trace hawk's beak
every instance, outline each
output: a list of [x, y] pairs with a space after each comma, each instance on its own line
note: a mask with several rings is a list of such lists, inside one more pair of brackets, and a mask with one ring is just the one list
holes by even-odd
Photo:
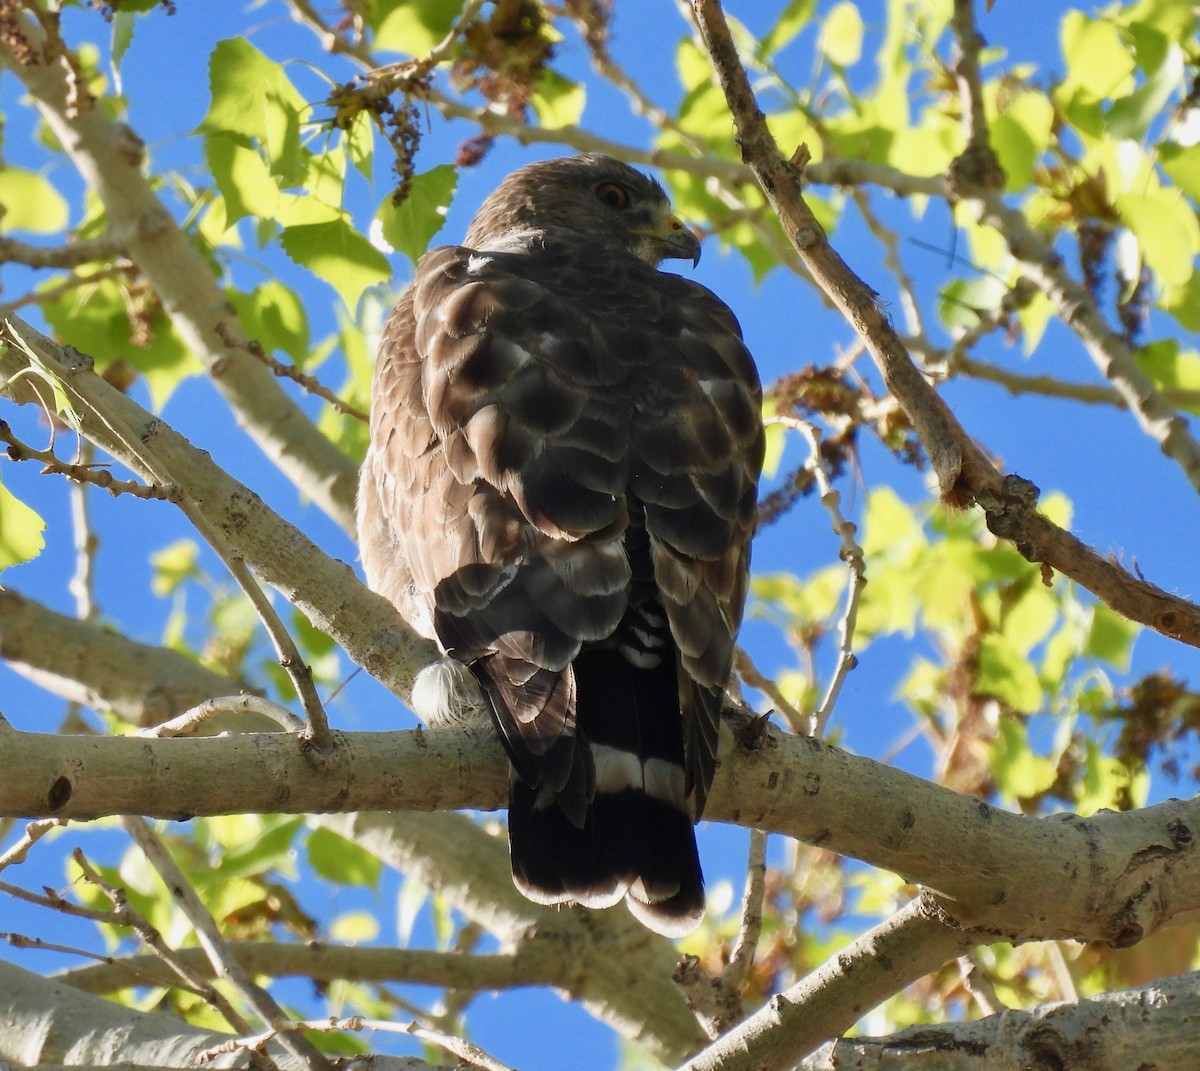
[[694, 268], [699, 263], [701, 255], [701, 244], [695, 233], [676, 216], [671, 216], [666, 225], [666, 233], [660, 233], [658, 236], [662, 244], [662, 259], [684, 259], [691, 260]]

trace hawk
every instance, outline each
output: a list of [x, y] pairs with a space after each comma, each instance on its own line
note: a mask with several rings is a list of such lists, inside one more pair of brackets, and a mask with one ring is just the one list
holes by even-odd
[[699, 260], [700, 243], [676, 216], [660, 184], [613, 158], [587, 154], [526, 165], [508, 176], [481, 206], [461, 245], [429, 250], [383, 328], [372, 392], [369, 451], [363, 468], [358, 509], [359, 548], [369, 583], [476, 679], [510, 760], [509, 844], [515, 884], [533, 902], [611, 906], [624, 897], [634, 914], [653, 930], [674, 937], [691, 931], [704, 915], [704, 887], [694, 834], [715, 770], [720, 710], [745, 599], [763, 444], [760, 381], [732, 311], [705, 287], [657, 269], [663, 259]]

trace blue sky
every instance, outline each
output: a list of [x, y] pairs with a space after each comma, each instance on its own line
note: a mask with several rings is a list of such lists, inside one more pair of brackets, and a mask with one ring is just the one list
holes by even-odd
[[[1147, 438], [1130, 432], [1132, 417], [1116, 410], [1047, 400], [1011, 399], [1000, 387], [955, 382], [943, 392], [970, 432], [1005, 464], [1046, 490], [1061, 490], [1075, 503], [1074, 529], [1082, 539], [1140, 567], [1146, 577], [1186, 596], [1200, 596], [1194, 539], [1200, 520], [1193, 489]], [[325, 88], [305, 62], [344, 80], [354, 70], [321, 53], [310, 33], [290, 21], [281, 2], [181, 1], [173, 18], [158, 13], [140, 22], [122, 69], [131, 125], [148, 145], [154, 170], [176, 169], [202, 182], [202, 142], [190, 134], [207, 110], [207, 57], [216, 40], [243, 32], [273, 58], [295, 60], [288, 69], [304, 91], [318, 98]], [[757, 285], [743, 261], [710, 243], [694, 277], [720, 294], [737, 311], [766, 381], [809, 362], [825, 363], [853, 342], [852, 330], [825, 309], [808, 286], [780, 269]], [[579, 1011], [566, 1012], [552, 993], [480, 998], [471, 1010], [475, 1040], [523, 1071], [571, 1066], [582, 1071], [614, 1065], [610, 1034]], [[141, 585], [146, 555], [191, 533], [167, 504], [134, 505], [93, 494], [95, 525], [101, 536], [96, 596], [101, 609], [147, 643], [160, 640], [167, 609]], [[338, 557], [354, 560], [351, 541], [315, 510], [298, 504], [209, 391], [185, 391], [167, 405], [163, 416]], [[910, 716], [890, 699], [908, 650], [901, 639], [875, 643], [847, 683], [834, 724], [847, 744], [861, 753], [879, 755], [910, 727]], [[684, 28], [671, 2], [617, 0], [612, 51], [650, 94], [670, 110], [680, 99], [672, 58]], [[5, 484], [40, 508], [49, 525], [47, 550], [40, 558], [5, 575], [4, 582], [65, 612], [72, 610], [65, 581], [72, 567], [65, 488], [46, 492], [45, 481], [27, 465], [5, 467]], [[1058, 67], [1057, 18], [1070, 4], [1002, 0], [979, 20], [986, 39], [1053, 76]], [[769, 530], [756, 545], [756, 569], [807, 572], [837, 560], [837, 540], [820, 505], [805, 500], [786, 524]], [[653, 134], [613, 90], [595, 84], [581, 43], [568, 37], [558, 53], [558, 69], [590, 86], [586, 125], [601, 135], [642, 146]], [[463, 174], [441, 240], [458, 240], [482, 197], [513, 167], [560, 150], [501, 142], [478, 169]], [[923, 295], [933, 295], [952, 275], [945, 254], [955, 237], [944, 214], [934, 210], [907, 232], [935, 249], [906, 244], [902, 251]], [[360, 674], [332, 707], [339, 727], [369, 729], [411, 725], [411, 718], [389, 694]], [[1093, 366], [1067, 331], [1054, 327], [1028, 362], [1016, 350], [989, 353], [1012, 367], [1093, 382]], [[47, 730], [57, 724], [63, 706], [0, 668], [0, 710], [21, 730]], [[11, 77], [0, 85], [6, 116], [4, 151], [10, 163], [40, 169], [49, 159], [31, 144], [27, 115]], [[393, 877], [379, 894], [334, 891], [308, 880], [302, 893], [315, 905], [367, 906], [383, 919], [381, 941], [393, 940], [398, 883]], [[889, 301], [880, 248], [851, 220], [833, 238], [841, 254]], [[738, 873], [746, 839], [744, 831], [708, 825], [701, 846], [710, 880]], [[1170, 663], [1183, 677], [1199, 678], [1196, 652], [1147, 634], [1136, 645], [1134, 675]], [[865, 485], [892, 484], [905, 498], [922, 497], [921, 478], [867, 443], [862, 458]], [[283, 256], [249, 249], [233, 266], [233, 280], [249, 287], [278, 271], [291, 286], [302, 280]], [[417, 162], [419, 171], [452, 158], [454, 146], [472, 130], [434, 117]], [[9, 878], [33, 887], [62, 885], [62, 852], [44, 849]], [[334, 331], [336, 295], [318, 284], [303, 291], [314, 340]], [[791, 664], [789, 653], [763, 625], [750, 624], [746, 638], [768, 672]], [[63, 19], [69, 42], [103, 39], [107, 33], [95, 12], [70, 10]], [[808, 27], [782, 58], [786, 74], [806, 80], [816, 27]], [[351, 194], [364, 228], [389, 182], [385, 167], [374, 190], [361, 183]], [[728, 5], [758, 33], [766, 29], [778, 5], [746, 1]], [[45, 935], [47, 919], [17, 906], [1, 928]], [[53, 177], [74, 194], [72, 220], [79, 219], [78, 183], [59, 162]], [[854, 516], [866, 502], [862, 485], [844, 483], [847, 513]], [[869, 35], [882, 24], [885, 4], [861, 4]], [[913, 746], [897, 762], [922, 773], [929, 756]], [[21, 274], [5, 268], [4, 293], [24, 290]], [[38, 969], [50, 958], [13, 954], [0, 946], [0, 953]], [[88, 839], [88, 851], [114, 850], [115, 836]], [[406, 258], [394, 256], [397, 288], [410, 272]], [[566, 1024], [554, 1031], [529, 1029], [541, 1020]], [[68, 939], [95, 948], [81, 927]], [[1032, 10], [1047, 32], [1029, 33]], [[40, 442], [35, 423], [25, 422], [26, 438]], [[892, 218], [907, 218], [909, 208], [899, 205]], [[302, 986], [284, 989], [302, 1001]]]

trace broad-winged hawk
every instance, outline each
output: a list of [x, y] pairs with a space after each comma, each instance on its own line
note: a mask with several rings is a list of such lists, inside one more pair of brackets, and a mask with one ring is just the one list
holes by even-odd
[[709, 289], [656, 268], [665, 258], [698, 259], [699, 247], [657, 183], [613, 158], [590, 154], [532, 164], [513, 173], [486, 199], [461, 245], [435, 248], [425, 255], [383, 330], [373, 388], [370, 447], [360, 488], [359, 539], [367, 579], [451, 657], [471, 666], [512, 763], [509, 833], [514, 881], [536, 902], [610, 906], [622, 898], [646, 925], [669, 936], [687, 933], [704, 914], [703, 882], [692, 826], [701, 814], [716, 766], [719, 714], [743, 610], [763, 444], [760, 383], [734, 315]]

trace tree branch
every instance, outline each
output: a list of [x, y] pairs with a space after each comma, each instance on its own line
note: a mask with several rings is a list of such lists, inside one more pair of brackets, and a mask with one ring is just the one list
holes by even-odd
[[[108, 215], [110, 240], [121, 244], [159, 297], [184, 341], [201, 359], [241, 425], [280, 469], [347, 531], [353, 531], [353, 502], [357, 478], [356, 465], [331, 443], [283, 391], [271, 372], [248, 352], [249, 342], [202, 256], [172, 218], [141, 171], [145, 151], [133, 130], [113, 122], [94, 101], [81, 102], [73, 94], [74, 60], [59, 42], [35, 63], [23, 63], [6, 41], [0, 41], [0, 66], [16, 75]], [[44, 34], [26, 19], [21, 23], [25, 38], [39, 50], [47, 44]]]
[[[944, 907], [965, 927], [999, 932], [1012, 942], [1047, 939], [1103, 940], [1118, 946], [1131, 945], [1184, 911], [1200, 907], [1200, 850], [1191, 831], [1200, 828], [1200, 800], [1172, 801], [1134, 811], [1034, 818], [1005, 812], [927, 781], [807, 738], [759, 726], [757, 740], [722, 757], [707, 816], [782, 834], [871, 863], [942, 894]], [[507, 770], [502, 750], [489, 732], [420, 730], [401, 733], [341, 733], [327, 769], [314, 768], [297, 737], [279, 732], [216, 738], [69, 737], [11, 731], [4, 738], [11, 773], [0, 786], [0, 816], [87, 819], [126, 812], [166, 818], [235, 813], [333, 813], [342, 811], [496, 809], [507, 799]], [[357, 818], [328, 819], [333, 827], [355, 822]]]
[[[84, 1071], [88, 1068], [138, 1067], [139, 1071], [174, 1071], [195, 1065], [201, 1053], [230, 1041], [230, 1035], [188, 1025], [171, 1015], [159, 1012], [141, 1012], [78, 990], [60, 981], [44, 979], [0, 959], [0, 1054], [0, 1058], [24, 1066], [37, 1066], [40, 1071], [68, 1071], [52, 1062], [70, 1054], [69, 1071]], [[437, 1071], [420, 1060], [375, 1057], [371, 1063], [375, 1071]], [[280, 1071], [303, 1071], [304, 1065], [287, 1055], [275, 1040], [265, 1048]], [[222, 1057], [203, 1066], [218, 1068], [245, 1066], [245, 1061]]]
[[[473, 955], [417, 949], [335, 945], [316, 942], [293, 944], [274, 941], [226, 941], [226, 950], [250, 975], [309, 978], [317, 982], [330, 982], [341, 979], [360, 982], [415, 984], [472, 991], [504, 989], [532, 985], [557, 985], [566, 981], [565, 965], [557, 955], [540, 955], [536, 950], [537, 937], [529, 938], [517, 953]], [[55, 978], [85, 991], [98, 994], [147, 985], [171, 985], [174, 979], [155, 955], [142, 953], [57, 972]], [[200, 975], [213, 975], [212, 966], [201, 948], [177, 949], [176, 955]]]
[[[914, 426], [937, 474], [943, 499], [960, 507], [975, 502], [983, 508], [991, 531], [1010, 542], [1030, 561], [1041, 563], [1074, 579], [1123, 616], [1192, 646], [1200, 646], [1200, 608], [1128, 573], [1049, 521], [1036, 510], [1037, 488], [1017, 476], [1002, 476], [964, 430], [950, 409], [916, 368], [877, 301], [877, 295], [844, 264], [803, 199], [799, 168], [781, 156], [757, 103], [717, 0], [692, 0], [716, 72], [735, 120], [738, 146], [814, 279], [863, 338], [888, 387]], [[1004, 208], [997, 196], [983, 201], [996, 214], [1011, 213], [1026, 228], [1023, 217]], [[1172, 442], [1184, 453], [1187, 443], [1171, 423]], [[1089, 325], [1089, 304], [1070, 304]], [[1043, 285], [1065, 285], [1071, 281], [1043, 277]]]
[[277, 588], [318, 627], [340, 643], [354, 661], [403, 698], [419, 670], [440, 656], [433, 643], [411, 632], [389, 601], [365, 588], [347, 565], [329, 558], [303, 533], [271, 511], [258, 495], [225, 473], [206, 452], [196, 449], [160, 418], [147, 412], [92, 371], [90, 359], [52, 341], [11, 315], [0, 332], [0, 343], [6, 343], [0, 357], [0, 391], [17, 401], [42, 404], [42, 397], [26, 380], [30, 375], [52, 379], [72, 409], [85, 437], [150, 483], [178, 485], [193, 508], [220, 532], [263, 580]]
[[842, 1039], [823, 1047], [799, 1065], [801, 1071], [890, 1071], [1003, 1071], [1019, 1068], [1084, 1068], [1106, 1071], [1128, 1068], [1192, 1068], [1200, 1061], [1200, 1045], [1195, 1026], [1200, 1014], [1200, 974], [1194, 973], [1163, 979], [1138, 988], [1101, 994], [1078, 1001], [1048, 1004], [1026, 1010], [1008, 1010], [971, 1022], [915, 1026], [887, 1037]]
[[787, 991], [771, 998], [762, 1008], [678, 1069], [682, 1071], [756, 1071], [789, 1068], [823, 1041], [838, 1036], [880, 1002], [979, 941], [983, 935], [964, 932], [937, 909], [932, 897], [915, 900], [861, 937]]

